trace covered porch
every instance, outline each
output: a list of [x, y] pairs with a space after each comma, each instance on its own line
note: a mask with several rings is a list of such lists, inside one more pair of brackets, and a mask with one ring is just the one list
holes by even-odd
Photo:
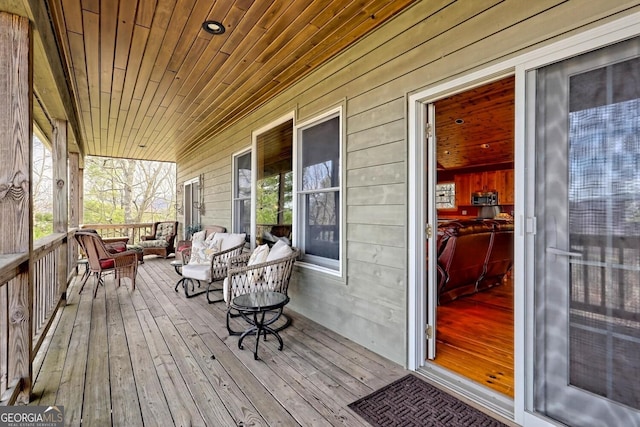
[[[204, 296], [188, 299], [174, 288], [178, 276], [166, 259], [149, 257], [139, 267], [135, 291], [131, 292], [128, 280], [123, 280], [123, 286], [116, 288], [113, 277], [109, 275], [93, 300], [91, 287], [96, 285], [90, 278], [82, 294], [78, 294], [80, 274], [73, 281], [67, 293], [67, 304], [56, 318], [34, 362], [32, 405], [64, 405], [66, 425], [315, 425], [368, 425], [346, 405], [405, 375], [408, 371], [353, 342], [285, 308], [286, 313], [293, 317], [293, 325], [281, 333], [284, 343], [283, 351], [277, 351], [277, 341], [271, 337], [260, 343], [259, 360], [252, 358], [253, 338], [246, 338], [244, 351], [237, 348], [238, 337], [228, 335], [225, 325], [226, 307], [224, 303], [208, 304]], [[237, 329], [243, 327], [239, 318], [236, 322]]]

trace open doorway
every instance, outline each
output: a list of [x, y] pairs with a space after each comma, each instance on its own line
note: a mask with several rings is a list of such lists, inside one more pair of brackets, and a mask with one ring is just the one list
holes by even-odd
[[514, 155], [514, 77], [510, 76], [433, 102], [433, 130], [436, 148], [436, 196], [437, 222], [436, 263], [429, 264], [437, 270], [435, 307], [436, 321], [436, 351], [432, 363], [485, 386], [510, 398], [514, 397], [514, 329], [513, 268]]

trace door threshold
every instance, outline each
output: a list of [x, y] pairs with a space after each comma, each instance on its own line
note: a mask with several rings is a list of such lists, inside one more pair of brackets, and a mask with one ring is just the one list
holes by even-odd
[[432, 362], [427, 362], [426, 364], [418, 368], [416, 372], [423, 375], [436, 384], [441, 386], [455, 393], [460, 397], [472, 404], [478, 405], [492, 412], [513, 422], [514, 418], [514, 400], [487, 387], [470, 380], [445, 368], [439, 366]]

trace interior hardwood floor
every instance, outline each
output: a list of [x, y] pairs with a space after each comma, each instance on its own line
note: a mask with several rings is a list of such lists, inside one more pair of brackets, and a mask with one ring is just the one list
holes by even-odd
[[514, 327], [513, 304], [513, 280], [509, 276], [503, 284], [469, 296], [463, 297], [438, 307], [436, 336], [437, 340], [435, 362], [439, 365], [513, 398], [514, 394]]
[[[347, 408], [348, 404], [407, 374], [405, 369], [285, 308], [293, 319], [293, 325], [281, 333], [284, 343], [283, 351], [277, 351], [277, 341], [272, 337], [260, 343], [259, 360], [254, 360], [252, 351], [254, 338], [247, 337], [244, 351], [237, 348], [238, 337], [228, 335], [225, 325], [225, 303], [208, 304], [204, 295], [186, 300], [183, 292], [175, 293], [174, 286], [179, 277], [166, 259], [147, 257], [138, 274], [136, 290], [132, 292], [127, 278], [122, 281], [128, 286], [115, 287], [113, 276], [107, 277], [105, 286], [99, 287], [97, 298], [92, 298], [93, 278], [80, 295], [77, 284], [72, 285], [68, 294], [68, 303], [58, 316], [34, 365], [33, 405], [64, 405], [65, 425], [190, 426], [330, 425], [367, 426], [366, 422]], [[233, 322], [237, 329], [243, 328], [240, 318]]]

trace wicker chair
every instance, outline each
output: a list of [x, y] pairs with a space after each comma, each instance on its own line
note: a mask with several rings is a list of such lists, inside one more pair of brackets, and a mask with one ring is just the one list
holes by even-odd
[[[243, 254], [229, 260], [228, 273], [223, 285], [224, 299], [227, 305], [227, 329], [230, 335], [240, 335], [242, 332], [232, 330], [230, 326], [230, 318], [241, 315], [234, 312], [231, 303], [235, 297], [246, 293], [262, 291], [273, 291], [287, 294], [294, 263], [299, 258], [300, 252], [297, 248], [290, 248], [290, 254], [274, 259], [267, 258], [267, 261], [249, 265], [251, 254]], [[283, 325], [273, 329], [279, 331], [291, 325], [291, 319], [280, 311], [273, 316], [281, 316], [286, 319]]]
[[[178, 291], [178, 287], [182, 285], [187, 298], [199, 295], [206, 292], [208, 303], [222, 302], [224, 298], [211, 299], [211, 292], [222, 292], [222, 286], [216, 287], [214, 283], [224, 280], [227, 275], [227, 270], [228, 260], [241, 254], [244, 248], [245, 242], [245, 233], [238, 234], [216, 233], [212, 241], [217, 239], [220, 243], [220, 248], [214, 252], [207, 255], [206, 260], [202, 259], [194, 259], [197, 257], [192, 252], [194, 246], [184, 249], [180, 254], [182, 258], [182, 267], [181, 271], [182, 277], [175, 287], [175, 291]], [[208, 284], [207, 289], [197, 292], [195, 290], [195, 282], [200, 288], [202, 280]], [[191, 293], [188, 291], [191, 287]]]
[[[202, 231], [204, 231], [204, 237], [205, 239], [209, 236], [215, 233], [226, 233], [226, 227], [215, 225], [210, 226], [205, 226]], [[179, 240], [176, 244], [176, 258], [179, 258], [179, 255], [183, 250], [190, 249], [192, 245], [193, 235], [189, 240]]]
[[89, 276], [95, 275], [97, 282], [94, 291], [94, 299], [96, 297], [98, 285], [105, 284], [102, 277], [103, 273], [114, 272], [118, 287], [120, 286], [120, 281], [122, 277], [127, 277], [131, 280], [132, 286], [132, 290], [135, 290], [135, 281], [137, 273], [137, 255], [135, 251], [113, 252], [106, 245], [95, 231], [81, 231], [76, 232], [74, 236], [80, 246], [87, 256], [89, 274], [85, 275], [80, 290], [81, 293]]
[[174, 244], [177, 235], [178, 223], [177, 221], [154, 222], [151, 235], [145, 236], [141, 236], [141, 240], [140, 244], [143, 248], [143, 256], [153, 254], [167, 258], [170, 253], [175, 253]]

